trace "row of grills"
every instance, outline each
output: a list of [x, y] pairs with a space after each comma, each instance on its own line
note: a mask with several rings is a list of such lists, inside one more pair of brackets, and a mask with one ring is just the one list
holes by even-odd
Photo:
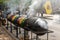
[[[24, 28], [26, 30], [34, 32], [36, 34], [40, 35], [44, 35], [45, 34], [44, 31], [47, 31], [47, 25], [43, 25], [46, 24], [47, 24], [46, 21], [40, 18], [34, 17], [28, 18], [24, 16], [16, 15], [12, 15], [8, 14], [7, 18], [10, 22], [14, 24], [18, 27]], [[42, 24], [40, 23], [41, 21], [42, 23]], [[42, 21], [43, 21], [44, 22], [42, 22]], [[45, 29], [45, 27], [46, 27], [46, 28]]]
[[[44, 31], [47, 31], [47, 24], [45, 20], [42, 19], [37, 17], [30, 17], [30, 18], [27, 18], [26, 15], [25, 16], [22, 15], [22, 16], [21, 16], [17, 14], [17, 15], [12, 15], [7, 13], [7, 14], [2, 13], [2, 16], [7, 16], [3, 18], [6, 18], [9, 21], [18, 27], [20, 27], [26, 30], [34, 32], [35, 34], [38, 34], [38, 35], [44, 35], [45, 34]], [[8, 14], [8, 15], [7, 14]], [[5, 22], [4, 22], [5, 23]]]

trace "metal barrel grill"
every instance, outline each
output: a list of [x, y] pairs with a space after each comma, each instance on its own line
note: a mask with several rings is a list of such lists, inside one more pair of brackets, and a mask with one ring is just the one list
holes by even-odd
[[[27, 18], [25, 16], [13, 15], [8, 14], [7, 18], [11, 23], [15, 24], [15, 25], [25, 29], [26, 30], [31, 31], [36, 34], [40, 35], [44, 35], [46, 33], [43, 31], [47, 31], [47, 25], [46, 21], [40, 18], [35, 17]], [[42, 21], [43, 21], [43, 22], [42, 23]]]

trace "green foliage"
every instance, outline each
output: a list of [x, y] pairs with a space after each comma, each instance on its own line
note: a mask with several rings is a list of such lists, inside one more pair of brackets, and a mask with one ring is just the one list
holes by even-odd
[[0, 4], [3, 4], [5, 1], [6, 0], [0, 0]]

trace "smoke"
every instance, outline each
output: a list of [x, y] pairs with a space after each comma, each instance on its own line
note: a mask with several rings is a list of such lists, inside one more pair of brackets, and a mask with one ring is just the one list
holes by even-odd
[[30, 5], [32, 0], [20, 0], [20, 2], [19, 6], [21, 11], [24, 9], [25, 9]]
[[10, 9], [8, 9], [12, 12], [15, 12], [18, 7], [18, 3], [20, 3], [16, 0], [10, 0], [6, 3], [7, 5]]
[[[23, 11], [25, 13], [26, 11], [28, 17], [32, 17], [32, 16], [35, 16], [37, 13], [43, 13], [44, 10], [43, 5], [44, 5], [44, 3], [46, 2], [46, 0], [9, 0], [5, 2], [9, 8], [10, 7], [10, 9], [9, 10], [13, 13], [15, 13], [16, 12], [16, 9], [19, 9], [21, 11], [21, 15]], [[57, 0], [55, 1], [55, 0], [50, 0], [52, 5], [52, 8], [54, 12], [55, 10], [60, 8], [60, 6], [59, 6], [60, 4], [57, 4], [60, 3], [60, 1], [58, 0], [58, 1]], [[28, 10], [26, 10], [27, 8]], [[58, 3], [57, 3], [58, 2]], [[29, 9], [28, 8], [29, 8]]]
[[10, 0], [5, 2], [10, 9], [9, 10], [13, 13], [15, 13], [17, 9], [21, 11], [22, 13], [24, 9], [25, 9], [30, 5], [31, 1], [32, 0], [27, 1], [29, 0]]
[[[47, 0], [32, 0], [32, 2], [30, 6], [29, 7], [28, 12], [27, 10], [27, 15], [31, 17], [32, 16], [34, 16], [38, 13], [43, 13], [43, 11], [45, 11], [43, 7], [43, 5], [44, 5], [46, 1], [49, 1]], [[52, 9], [52, 13], [60, 11], [60, 3], [59, 5], [60, 1], [60, 0], [49, 0], [51, 3]]]
[[32, 0], [31, 6], [30, 4], [29, 6], [29, 10], [28, 8], [27, 15], [30, 17], [34, 16], [38, 13], [41, 13], [43, 10], [43, 4], [44, 4], [46, 0]]
[[[21, 14], [22, 14], [23, 11], [25, 13], [26, 12], [28, 16], [28, 17], [32, 16], [38, 12], [41, 12], [39, 10], [43, 8], [40, 8], [41, 6], [45, 1], [46, 0], [28, 0], [30, 1], [26, 0], [7, 0], [9, 1], [5, 1], [7, 7], [9, 7], [9, 10], [7, 10], [12, 12], [12, 14], [16, 13], [16, 9], [20, 10]], [[28, 10], [26, 10], [27, 8]], [[29, 8], [30, 9], [28, 9], [28, 8]]]

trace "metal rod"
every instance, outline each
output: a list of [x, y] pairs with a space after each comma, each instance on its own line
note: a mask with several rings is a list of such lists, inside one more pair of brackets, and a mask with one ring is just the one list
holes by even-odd
[[31, 33], [31, 40], [32, 40], [32, 31]]
[[47, 33], [47, 40], [48, 40], [49, 36], [48, 37], [49, 33]]
[[20, 28], [19, 26], [19, 35], [21, 33]]
[[[7, 21], [7, 25], [6, 29], [8, 30], [8, 24], [9, 26], [8, 21], [7, 19]], [[7, 18], [7, 17], [6, 16], [6, 18]]]
[[18, 27], [16, 27], [16, 36], [18, 39]]
[[6, 29], [8, 30], [8, 22], [7, 20], [7, 25]]
[[10, 22], [10, 31], [12, 34], [12, 24]]
[[[47, 32], [47, 40], [48, 40], [49, 36], [48, 30]], [[49, 27], [46, 28], [49, 29]]]
[[[48, 40], [49, 36], [49, 34], [47, 30], [47, 40]], [[48, 29], [48, 27], [46, 28]]]
[[26, 37], [28, 37], [28, 31], [24, 30], [24, 40], [28, 40], [30, 39]]
[[36, 35], [36, 40], [38, 40], [38, 35]]

